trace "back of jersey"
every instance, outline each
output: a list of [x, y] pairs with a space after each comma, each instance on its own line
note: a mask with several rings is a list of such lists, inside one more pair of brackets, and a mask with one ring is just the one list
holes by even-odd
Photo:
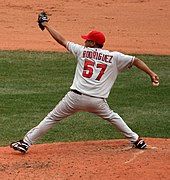
[[109, 95], [111, 89], [117, 77], [118, 73], [131, 65], [133, 61], [134, 57], [122, 54], [123, 53], [115, 52], [111, 52], [107, 50], [103, 50], [100, 48], [90, 48], [86, 47], [70, 42], [69, 41], [67, 47], [70, 52], [71, 52], [76, 56], [78, 61], [74, 78], [71, 88], [79, 91], [84, 94], [85, 94], [96, 97], [107, 98]]

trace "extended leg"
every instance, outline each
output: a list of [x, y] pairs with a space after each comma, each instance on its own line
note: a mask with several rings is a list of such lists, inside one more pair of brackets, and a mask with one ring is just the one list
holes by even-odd
[[94, 113], [104, 119], [108, 121], [112, 124], [115, 125], [116, 128], [122, 133], [123, 133], [126, 138], [130, 139], [131, 142], [136, 142], [139, 137], [136, 133], [132, 131], [120, 116], [116, 113], [111, 110], [109, 106], [105, 100], [103, 100], [103, 103], [98, 107], [97, 108], [93, 113]]
[[73, 94], [71, 96], [69, 92], [59, 103], [41, 122], [35, 127], [30, 130], [25, 136], [23, 140], [21, 140], [11, 143], [10, 147], [14, 149], [23, 153], [25, 153], [32, 144], [41, 137], [58, 122], [63, 119], [71, 115], [77, 111], [75, 100]]

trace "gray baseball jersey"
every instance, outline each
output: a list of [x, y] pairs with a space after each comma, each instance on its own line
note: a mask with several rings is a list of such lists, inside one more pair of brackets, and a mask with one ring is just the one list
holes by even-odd
[[76, 44], [72, 42], [68, 42], [67, 47], [69, 51], [73, 53], [76, 57], [78, 62], [77, 61], [77, 65], [74, 80], [71, 89], [75, 89], [85, 94], [97, 97], [107, 98], [109, 95], [111, 89], [117, 77], [118, 73], [132, 66], [132, 65], [134, 58], [133, 56], [125, 55], [119, 52], [111, 52], [107, 50], [104, 50], [100, 48], [87, 48], [83, 46]]

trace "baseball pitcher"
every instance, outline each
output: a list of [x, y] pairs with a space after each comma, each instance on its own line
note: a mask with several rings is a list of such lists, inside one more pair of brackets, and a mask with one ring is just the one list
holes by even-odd
[[118, 129], [132, 144], [136, 148], [143, 149], [147, 146], [143, 139], [140, 138], [139, 135], [131, 130], [120, 116], [112, 110], [110, 108], [107, 102], [108, 97], [111, 89], [119, 73], [131, 67], [131, 66], [135, 66], [149, 75], [151, 79], [151, 81], [158, 85], [159, 79], [157, 75], [141, 60], [133, 56], [123, 54], [119, 52], [111, 52], [107, 50], [102, 49], [105, 42], [105, 37], [103, 33], [98, 31], [91, 31], [89, 34], [80, 36], [85, 40], [84, 46], [68, 41], [48, 23], [48, 18], [46, 12], [41, 12], [38, 17], [38, 22], [39, 26], [42, 30], [46, 29], [49, 33], [59, 44], [63, 46], [75, 56], [77, 60], [77, 66], [75, 72], [74, 79], [69, 92], [65, 96], [56, 106], [37, 126], [33, 128], [27, 133], [23, 139], [15, 142], [11, 143], [10, 147], [24, 154], [32, 144], [41, 137], [58, 122], [67, 117], [79, 111], [85, 111], [96, 114], [103, 119], [108, 121]]

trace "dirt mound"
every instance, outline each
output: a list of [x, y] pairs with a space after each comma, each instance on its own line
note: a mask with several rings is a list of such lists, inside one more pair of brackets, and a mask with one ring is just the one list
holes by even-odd
[[144, 150], [132, 149], [127, 140], [92, 141], [83, 142], [61, 143], [57, 143], [37, 145], [33, 145], [27, 154], [23, 155], [14, 151], [8, 147], [0, 148], [0, 176], [1, 180], [12, 179], [55, 179], [59, 180], [74, 179], [94, 180], [98, 179], [101, 180], [122, 179], [133, 180], [137, 179], [142, 180], [152, 179], [156, 180], [161, 179], [168, 180], [170, 172], [169, 170], [170, 148], [170, 139], [159, 139], [147, 138], [146, 140], [148, 144], [148, 149]]

